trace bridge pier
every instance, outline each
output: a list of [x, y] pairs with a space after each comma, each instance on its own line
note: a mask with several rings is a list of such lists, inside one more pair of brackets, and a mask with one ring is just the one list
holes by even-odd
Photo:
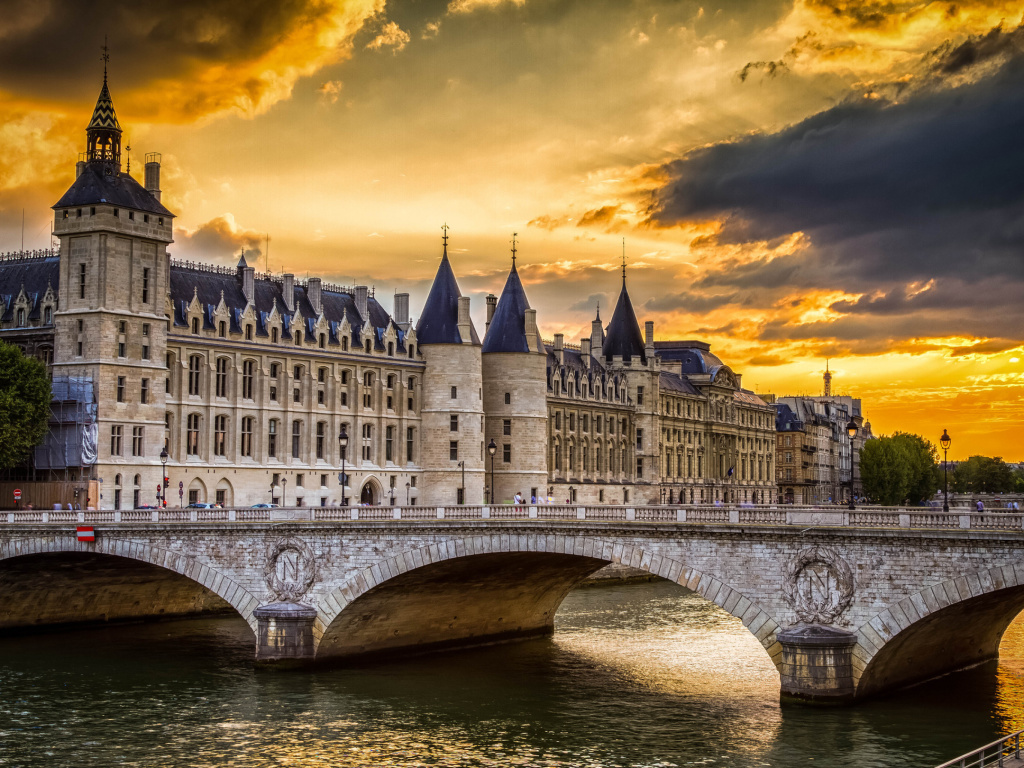
[[300, 666], [313, 663], [315, 653], [315, 646], [313, 628], [317, 613], [311, 606], [287, 602], [279, 602], [258, 607], [252, 612], [258, 623], [256, 657], [256, 665], [271, 668], [278, 668]]
[[848, 705], [854, 702], [856, 690], [853, 672], [853, 649], [857, 642], [857, 636], [853, 633], [830, 626], [814, 624], [792, 627], [779, 631], [776, 636], [783, 649], [781, 671], [781, 701], [822, 706]]

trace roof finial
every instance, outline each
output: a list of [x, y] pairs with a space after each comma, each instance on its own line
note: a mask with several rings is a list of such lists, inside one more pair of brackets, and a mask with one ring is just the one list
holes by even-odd
[[126, 144], [127, 162], [127, 167], [126, 172], [130, 174], [130, 153], [131, 149], [130, 144]]
[[101, 49], [102, 52], [101, 57], [104, 62], [104, 82], [106, 85], [107, 77], [107, 64], [109, 61], [109, 49], [107, 43], [107, 37], [105, 34], [104, 39], [104, 43]]
[[600, 303], [598, 300], [597, 303], [596, 320], [599, 321], [600, 319]]
[[512, 255], [513, 266], [515, 266], [516, 256], [517, 251], [516, 246], [516, 242], [517, 234], [518, 233], [514, 232], [512, 238], [512, 247], [511, 251]]
[[446, 223], [442, 225], [444, 254], [446, 257], [447, 253], [447, 249], [448, 235], [447, 233], [449, 228]]
[[622, 270], [623, 284], [625, 284], [626, 274], [626, 266], [625, 243], [625, 238], [623, 237], [622, 243], [623, 247], [622, 254]]

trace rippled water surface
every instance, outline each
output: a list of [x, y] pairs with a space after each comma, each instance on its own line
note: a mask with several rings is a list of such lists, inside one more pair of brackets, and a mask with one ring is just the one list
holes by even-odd
[[945, 678], [883, 701], [848, 709], [822, 710], [778, 706], [778, 675], [760, 646], [735, 618], [668, 582], [577, 590], [562, 606], [553, 638], [348, 669], [285, 673], [254, 672], [251, 635], [243, 621], [230, 619], [176, 622], [0, 639], [0, 766], [549, 766], [838, 766], [927, 768], [1024, 725], [1024, 630], [1015, 623], [1004, 641], [1003, 661]]

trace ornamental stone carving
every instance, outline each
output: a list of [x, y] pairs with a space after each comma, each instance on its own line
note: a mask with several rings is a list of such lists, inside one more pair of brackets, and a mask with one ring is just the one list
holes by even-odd
[[264, 572], [266, 582], [270, 590], [282, 601], [297, 601], [308, 591], [316, 576], [316, 563], [312, 551], [306, 543], [297, 539], [287, 538], [271, 543], [268, 548]]
[[851, 603], [854, 590], [854, 582], [851, 568], [844, 558], [833, 548], [825, 546], [810, 546], [799, 551], [787, 564], [785, 574], [787, 589], [787, 599], [801, 621], [809, 624], [846, 625], [850, 622], [839, 620]]

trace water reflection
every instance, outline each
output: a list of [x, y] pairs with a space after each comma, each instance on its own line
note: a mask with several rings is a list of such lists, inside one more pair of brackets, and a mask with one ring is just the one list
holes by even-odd
[[0, 640], [0, 766], [328, 766], [566, 766], [609, 767], [762, 765], [783, 768], [829, 764], [892, 768], [931, 766], [1020, 726], [1024, 685], [1024, 625], [1013, 625], [1004, 644], [1004, 661], [947, 678], [862, 707], [829, 711], [778, 707], [778, 676], [761, 646], [737, 620], [685, 590], [661, 583], [575, 591], [564, 604], [554, 638], [349, 669], [283, 674], [254, 673], [250, 630], [239, 620], [190, 621]]

